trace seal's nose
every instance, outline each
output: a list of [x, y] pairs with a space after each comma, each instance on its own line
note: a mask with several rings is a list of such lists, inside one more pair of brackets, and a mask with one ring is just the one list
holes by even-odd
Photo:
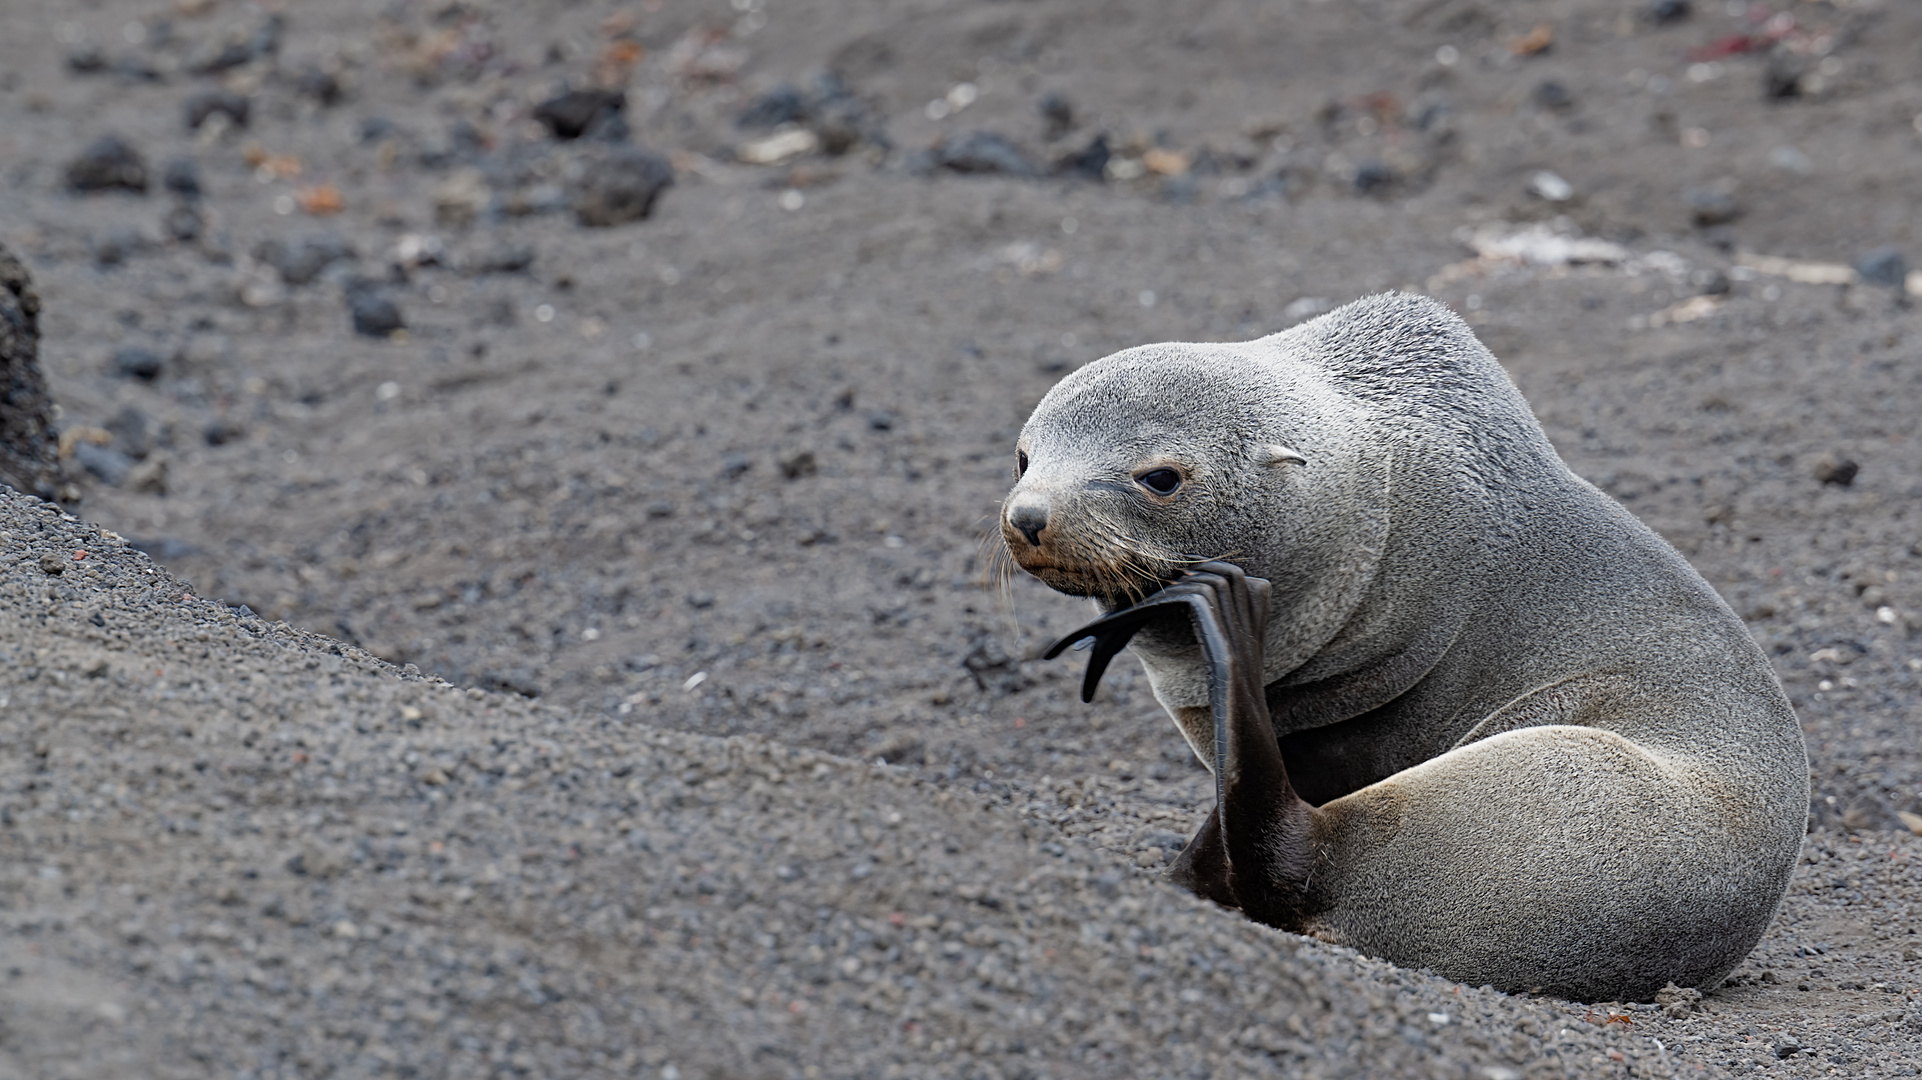
[[1008, 522], [1027, 539], [1031, 546], [1040, 547], [1040, 534], [1048, 525], [1049, 506], [1043, 499], [1023, 502], [1011, 508], [1008, 515]]

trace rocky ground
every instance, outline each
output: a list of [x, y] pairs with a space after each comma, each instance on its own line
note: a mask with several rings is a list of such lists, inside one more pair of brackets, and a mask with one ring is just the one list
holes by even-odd
[[[1922, 96], [1911, 62], [1922, 14], [1901, 3], [1200, 4], [849, 4], [156, 3], [11, 4], [0, 16], [0, 237], [33, 272], [72, 510], [130, 539], [209, 606], [117, 544], [53, 577], [39, 555], [99, 546], [73, 525], [9, 502], [6, 844], [10, 1008], [0, 1042], [21, 1069], [299, 1075], [397, 1070], [718, 1074], [1109, 1075], [1300, 1069], [1592, 1075], [1611, 1047], [1635, 1076], [1699, 1069], [1903, 1075], [1922, 1062], [1909, 912], [1922, 799], [1922, 583], [1915, 293]], [[1151, 880], [1206, 807], [1204, 776], [1125, 663], [1093, 709], [1073, 700], [1077, 671], [1028, 658], [1084, 612], [1029, 581], [996, 576], [990, 526], [1025, 411], [1064, 370], [1147, 340], [1249, 338], [1384, 287], [1427, 291], [1460, 309], [1507, 365], [1568, 461], [1675, 542], [1752, 625], [1803, 718], [1815, 769], [1815, 827], [1784, 918], [1732, 984], [1668, 1015], [1462, 991], [1241, 924]], [[109, 601], [128, 610], [124, 629], [91, 621]], [[220, 730], [217, 754], [180, 729]], [[890, 842], [890, 811], [919, 839]]]

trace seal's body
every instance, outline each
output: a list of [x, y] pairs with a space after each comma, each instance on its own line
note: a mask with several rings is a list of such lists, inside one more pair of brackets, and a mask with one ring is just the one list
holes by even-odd
[[[1458, 318], [1431, 300], [1393, 294], [1366, 299], [1271, 337], [1240, 345], [1150, 345], [1109, 356], [1068, 376], [1041, 401], [1019, 438], [1021, 477], [1002, 508], [1003, 533], [1017, 561], [1056, 589], [1090, 597], [1113, 615], [1084, 632], [1103, 636], [1089, 680], [1130, 635], [1160, 700], [1217, 778], [1218, 805], [1175, 867], [1176, 878], [1263, 921], [1467, 982], [1588, 999], [1646, 999], [1666, 984], [1713, 986], [1751, 949], [1780, 905], [1806, 825], [1808, 773], [1799, 726], [1767, 662], [1728, 607], [1667, 543], [1562, 463], [1501, 367]], [[1169, 605], [1193, 607], [1192, 624]]]

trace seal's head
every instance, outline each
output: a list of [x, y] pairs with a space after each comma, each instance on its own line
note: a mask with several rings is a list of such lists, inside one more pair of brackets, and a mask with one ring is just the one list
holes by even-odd
[[1115, 354], [1069, 375], [1042, 399], [1020, 434], [1016, 449], [1017, 482], [1004, 501], [1000, 521], [1004, 541], [1016, 563], [1057, 591], [1094, 598], [1107, 608], [1123, 607], [1174, 580], [1185, 566], [1209, 559], [1249, 559], [1243, 507], [1254, 491], [1285, 482], [1275, 473], [1305, 461], [1273, 420], [1274, 409], [1253, 408], [1253, 402], [1274, 394], [1256, 360], [1236, 345], [1151, 345]]

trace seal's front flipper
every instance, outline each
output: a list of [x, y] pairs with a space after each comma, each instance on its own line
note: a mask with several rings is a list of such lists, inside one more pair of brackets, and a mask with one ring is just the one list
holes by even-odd
[[1141, 628], [1158, 615], [1173, 607], [1182, 607], [1189, 611], [1211, 666], [1217, 666], [1216, 658], [1227, 655], [1227, 643], [1207, 611], [1206, 593], [1198, 585], [1178, 582], [1150, 595], [1138, 604], [1107, 615], [1059, 639], [1043, 653], [1043, 659], [1053, 659], [1070, 646], [1089, 638], [1094, 638], [1081, 695], [1083, 703], [1091, 703], [1101, 678], [1110, 663]]
[[[1204, 604], [1225, 646], [1211, 656], [1211, 705], [1214, 715], [1217, 800], [1215, 822], [1225, 868], [1226, 888], [1241, 911], [1260, 922], [1299, 931], [1318, 905], [1309, 892], [1314, 862], [1314, 811], [1293, 789], [1272, 725], [1263, 676], [1270, 584], [1229, 563], [1212, 562], [1198, 565], [1184, 581], [1205, 589]], [[1196, 836], [1195, 854], [1187, 863], [1196, 876], [1217, 863], [1214, 853], [1202, 849], [1208, 830]], [[1222, 886], [1205, 879], [1196, 890], [1206, 897]]]

